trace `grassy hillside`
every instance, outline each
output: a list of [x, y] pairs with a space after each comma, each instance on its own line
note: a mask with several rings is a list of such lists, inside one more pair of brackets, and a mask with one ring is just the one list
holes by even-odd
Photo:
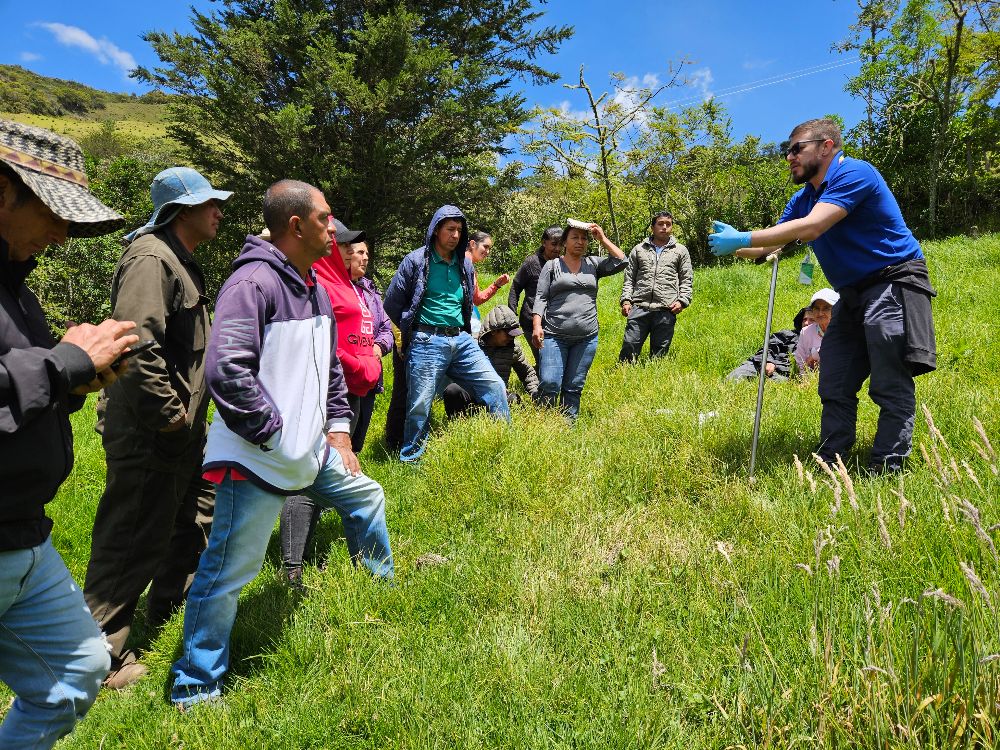
[[76, 82], [42, 76], [18, 66], [0, 65], [0, 117], [46, 128], [79, 140], [95, 133], [105, 121], [115, 121], [118, 134], [137, 140], [165, 137], [166, 97], [156, 92], [139, 97], [95, 89]]
[[[918, 414], [915, 456], [903, 480], [860, 478], [856, 468], [871, 443], [877, 411], [862, 399], [858, 454], [847, 458], [853, 484], [825, 477], [808, 458], [818, 436], [819, 408], [815, 381], [767, 386], [757, 483], [745, 480], [756, 385], [724, 383], [722, 376], [761, 344], [768, 287], [768, 269], [741, 264], [697, 272], [694, 304], [681, 317], [669, 359], [622, 368], [615, 364], [624, 325], [616, 307], [621, 277], [601, 282], [601, 344], [576, 427], [529, 407], [516, 409], [510, 426], [481, 417], [438, 425], [424, 461], [417, 467], [401, 466], [380, 448], [383, 397], [361, 463], [386, 489], [399, 586], [381, 587], [350, 568], [339, 521], [324, 516], [320, 544], [329, 554], [326, 570], [307, 569], [308, 597], [296, 601], [279, 581], [276, 537], [263, 572], [244, 592], [233, 638], [233, 662], [223, 703], [181, 716], [166, 701], [169, 663], [176, 657], [181, 621], [176, 616], [148, 653], [151, 675], [124, 693], [105, 693], [64, 748], [515, 748], [935, 747], [997, 744], [1000, 636], [995, 606], [1000, 590], [995, 524], [1000, 520], [998, 458], [973, 426], [977, 418], [995, 445], [1000, 438], [998, 339], [991, 292], [1000, 286], [1000, 237], [958, 238], [926, 245], [936, 298], [939, 370], [918, 380], [918, 404], [927, 408], [939, 432]], [[85, 571], [92, 520], [103, 482], [103, 460], [89, 408], [75, 418], [78, 466], [49, 510], [56, 520], [55, 541], [79, 581]], [[784, 326], [813, 291], [796, 284], [797, 261], [783, 264], [775, 320]], [[448, 558], [442, 565], [423, 564], [427, 552]]]

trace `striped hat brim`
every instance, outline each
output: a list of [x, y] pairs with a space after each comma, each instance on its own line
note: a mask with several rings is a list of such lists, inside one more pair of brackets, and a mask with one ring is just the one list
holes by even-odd
[[40, 173], [11, 162], [4, 160], [21, 178], [32, 192], [59, 217], [69, 222], [67, 237], [95, 237], [113, 232], [124, 226], [125, 218], [102, 203], [85, 187], [74, 182]]

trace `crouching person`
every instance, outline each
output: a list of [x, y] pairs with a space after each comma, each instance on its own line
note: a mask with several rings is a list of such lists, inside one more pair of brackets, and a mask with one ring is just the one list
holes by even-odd
[[44, 510], [72, 469], [73, 451], [69, 414], [83, 407], [86, 395], [114, 382], [127, 365], [114, 369], [112, 361], [136, 340], [133, 321], [105, 321], [97, 326], [85, 324], [73, 327], [56, 343], [37, 299], [24, 282], [36, 263], [31, 256], [70, 237], [91, 237], [111, 233], [123, 224], [123, 218], [97, 200], [87, 188], [82, 151], [75, 142], [46, 130], [0, 119], [0, 457], [0, 678], [16, 694], [0, 726], [0, 748], [31, 750], [49, 748], [70, 731], [90, 708], [110, 667], [110, 657], [81, 592], [49, 538], [52, 525]]
[[[765, 376], [773, 381], [780, 382], [789, 380], [792, 376], [792, 363], [799, 337], [804, 325], [809, 325], [810, 319], [807, 323], [808, 308], [803, 308], [793, 317], [793, 329], [782, 329], [772, 333], [767, 343], [767, 363], [765, 367]], [[764, 358], [764, 347], [760, 347], [756, 353], [747, 359], [727, 375], [726, 379], [732, 381], [755, 380], [759, 378], [761, 365]]]
[[393, 565], [385, 519], [385, 501], [381, 485], [362, 474], [349, 437], [351, 414], [343, 372], [336, 354], [336, 325], [328, 294], [316, 281], [313, 263], [333, 251], [335, 231], [330, 208], [319, 189], [298, 181], [282, 180], [268, 188], [262, 209], [271, 242], [250, 235], [219, 295], [207, 356], [206, 381], [218, 411], [209, 431], [205, 464], [206, 476], [216, 484], [216, 509], [211, 535], [190, 590], [185, 613], [182, 655], [173, 666], [172, 701], [182, 708], [219, 697], [229, 658], [229, 642], [240, 590], [260, 572], [271, 532], [287, 495], [304, 494], [324, 508], [335, 508], [341, 516], [351, 557], [378, 578], [392, 578]]
[[[512, 370], [516, 373], [529, 397], [533, 399], [538, 395], [539, 381], [536, 371], [530, 364], [515, 339], [523, 334], [517, 316], [512, 309], [503, 304], [489, 311], [478, 338], [480, 347], [503, 382], [507, 385]], [[442, 397], [447, 415], [453, 417], [465, 414], [479, 407], [486, 407], [485, 403], [476, 400], [470, 392], [455, 382], [445, 388]], [[517, 395], [507, 389], [508, 403], [512, 404], [518, 402]]]

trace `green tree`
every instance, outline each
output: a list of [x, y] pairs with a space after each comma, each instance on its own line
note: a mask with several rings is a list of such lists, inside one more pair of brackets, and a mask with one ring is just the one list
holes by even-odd
[[849, 27], [849, 35], [842, 41], [833, 45], [834, 50], [842, 52], [857, 52], [863, 60], [864, 72], [850, 81], [846, 88], [848, 92], [863, 99], [866, 106], [866, 120], [858, 126], [857, 134], [862, 158], [869, 158], [868, 150], [875, 135], [875, 116], [878, 105], [877, 96], [885, 89], [887, 76], [891, 75], [890, 65], [885, 56], [886, 49], [891, 42], [887, 33], [898, 11], [900, 0], [856, 0], [859, 12], [857, 21]]
[[[996, 57], [993, 26], [997, 14], [995, 4], [965, 0], [909, 0], [894, 13], [895, 2], [862, 2], [857, 28], [879, 29], [861, 44], [856, 34], [843, 45], [860, 49], [863, 60], [861, 71], [848, 85], [848, 90], [865, 95], [872, 104], [868, 121], [848, 134], [876, 164], [896, 191], [910, 225], [926, 236], [964, 228], [982, 208], [996, 216], [989, 197], [995, 195], [995, 131]], [[866, 12], [871, 24], [866, 26]]]
[[39, 257], [39, 265], [32, 273], [29, 283], [38, 296], [54, 329], [60, 331], [67, 320], [96, 323], [110, 316], [110, 285], [115, 266], [123, 251], [121, 240], [124, 233], [146, 222], [152, 210], [148, 188], [154, 176], [169, 164], [164, 162], [164, 155], [141, 145], [133, 152], [101, 161], [88, 154], [86, 163], [91, 189], [98, 198], [121, 213], [126, 219], [124, 231], [100, 237], [70, 239], [63, 246], [50, 249]]
[[604, 190], [607, 213], [615, 242], [621, 242], [615, 207], [615, 187], [626, 181], [631, 159], [628, 146], [641, 128], [653, 100], [663, 91], [681, 83], [680, 73], [687, 61], [682, 61], [678, 66], [671, 66], [666, 83], [655, 81], [641, 83], [629, 80], [621, 73], [611, 73], [613, 91], [605, 91], [596, 95], [584, 78], [584, 67], [580, 67], [578, 84], [563, 84], [567, 89], [583, 91], [586, 96], [587, 113], [580, 113], [558, 108], [544, 108], [536, 111], [535, 126], [525, 131], [522, 140], [525, 152], [538, 156], [543, 164], [555, 163], [570, 176], [586, 176], [599, 180]]
[[790, 194], [785, 163], [775, 147], [751, 135], [736, 144], [731, 138], [732, 123], [723, 106], [714, 99], [678, 112], [656, 106], [652, 109], [644, 134], [636, 149], [642, 160], [638, 174], [646, 196], [650, 212], [666, 209], [674, 214], [678, 232], [688, 247], [694, 262], [702, 264], [714, 261], [707, 243], [707, 235], [713, 218], [746, 228], [768, 226], [776, 221]]
[[222, 0], [220, 10], [207, 14], [192, 10], [194, 34], [147, 33], [162, 66], [135, 71], [139, 79], [176, 94], [171, 100], [170, 134], [186, 148], [192, 163], [237, 192], [227, 209], [230, 226], [258, 223], [261, 192], [275, 179], [286, 177], [307, 180], [324, 190], [336, 214], [349, 225], [364, 228], [372, 239], [373, 265], [386, 247], [407, 247], [421, 239], [432, 209], [444, 202], [456, 203], [473, 213], [509, 188], [517, 175], [498, 167], [498, 156], [508, 152], [503, 143], [528, 117], [523, 96], [510, 89], [515, 77], [543, 83], [557, 78], [537, 61], [554, 52], [573, 31], [566, 26], [544, 26], [532, 0], [467, 0], [461, 3], [369, 0]]

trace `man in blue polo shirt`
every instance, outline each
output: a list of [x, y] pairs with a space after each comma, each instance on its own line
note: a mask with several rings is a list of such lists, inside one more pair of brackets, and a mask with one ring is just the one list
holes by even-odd
[[898, 204], [881, 175], [870, 163], [844, 155], [839, 126], [827, 118], [806, 121], [793, 129], [786, 152], [792, 179], [805, 186], [791, 197], [777, 226], [744, 233], [718, 221], [708, 240], [715, 255], [735, 253], [741, 257], [763, 257], [793, 239], [811, 243], [828, 280], [841, 296], [824, 339], [818, 390], [823, 406], [819, 457], [829, 462], [847, 454], [856, 440], [857, 394], [870, 374], [869, 395], [881, 409], [869, 465], [871, 473], [897, 472], [910, 452], [915, 418], [915, 376], [935, 370], [936, 354], [930, 298], [935, 295], [920, 246], [906, 225]]
[[486, 405], [491, 414], [509, 420], [510, 416], [505, 385], [471, 334], [472, 292], [475, 287], [473, 266], [463, 253], [469, 242], [466, 218], [456, 206], [445, 205], [436, 211], [427, 230], [425, 246], [411, 252], [403, 259], [386, 292], [384, 306], [389, 318], [400, 328], [407, 371], [407, 412], [400, 458], [406, 462], [416, 461], [423, 453], [429, 429], [430, 410], [434, 397], [441, 393], [448, 379], [464, 388], [478, 402]]

